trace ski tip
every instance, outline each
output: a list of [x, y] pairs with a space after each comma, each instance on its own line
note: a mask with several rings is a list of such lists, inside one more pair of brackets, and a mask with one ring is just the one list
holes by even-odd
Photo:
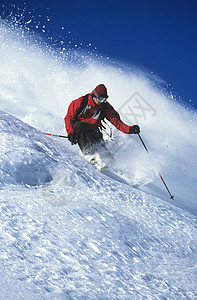
[[139, 184], [135, 184], [131, 186], [134, 188], [140, 188], [140, 185]]
[[101, 172], [102, 172], [108, 169], [108, 168], [109, 167], [105, 166], [101, 168], [100, 171]]

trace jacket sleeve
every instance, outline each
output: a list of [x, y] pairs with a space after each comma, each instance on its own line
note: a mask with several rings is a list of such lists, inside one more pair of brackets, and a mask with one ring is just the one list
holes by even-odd
[[119, 130], [124, 133], [128, 134], [130, 129], [130, 126], [127, 125], [121, 121], [120, 116], [116, 110], [108, 103], [107, 104], [107, 113], [106, 117], [108, 121], [109, 121]]
[[82, 101], [83, 97], [81, 97], [77, 99], [72, 101], [69, 106], [68, 109], [67, 114], [64, 119], [65, 123], [66, 130], [68, 134], [74, 132], [73, 127], [73, 125], [76, 120], [78, 116], [79, 111]]

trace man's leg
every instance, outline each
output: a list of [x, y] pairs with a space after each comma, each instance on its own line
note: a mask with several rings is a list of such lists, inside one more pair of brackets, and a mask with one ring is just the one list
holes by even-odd
[[78, 121], [74, 123], [73, 127], [74, 131], [76, 134], [78, 142], [78, 144], [81, 150], [84, 155], [91, 154], [93, 154], [94, 153], [91, 136], [92, 135], [92, 131], [87, 124], [86, 124], [82, 122]]
[[98, 143], [102, 141], [103, 141], [103, 135], [99, 129], [99, 128], [93, 132], [92, 133], [92, 139], [94, 143]]
[[95, 143], [95, 148], [99, 153], [102, 157], [109, 158], [113, 158], [113, 156], [109, 151], [103, 138], [103, 135], [99, 128], [97, 130], [92, 133], [92, 138], [94, 145]]

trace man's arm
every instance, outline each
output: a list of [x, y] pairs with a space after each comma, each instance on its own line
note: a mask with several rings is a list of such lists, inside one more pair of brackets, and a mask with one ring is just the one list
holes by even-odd
[[109, 120], [116, 128], [124, 133], [127, 133], [128, 135], [130, 128], [131, 127], [127, 125], [121, 121], [120, 116], [116, 110], [115, 112], [115, 110], [108, 102], [107, 104], [107, 117], [106, 115], [107, 120]]
[[107, 113], [106, 117], [116, 128], [122, 132], [127, 134], [138, 133], [140, 132], [140, 129], [138, 125], [130, 126], [126, 125], [120, 118], [120, 116], [116, 110], [108, 103], [107, 104]]

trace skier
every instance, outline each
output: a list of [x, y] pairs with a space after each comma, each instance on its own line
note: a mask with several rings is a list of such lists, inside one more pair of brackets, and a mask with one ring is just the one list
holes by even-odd
[[69, 105], [67, 115], [64, 117], [66, 130], [68, 134], [68, 140], [73, 144], [78, 144], [83, 154], [86, 155], [93, 154], [95, 150], [94, 145], [102, 141], [103, 141], [103, 136], [100, 130], [102, 127], [101, 121], [105, 118], [113, 124], [116, 128], [124, 133], [129, 134], [140, 134], [140, 129], [138, 125], [129, 126], [122, 122], [118, 113], [107, 101], [108, 97], [107, 93], [107, 89], [104, 84], [99, 84], [91, 93], [72, 101]]

